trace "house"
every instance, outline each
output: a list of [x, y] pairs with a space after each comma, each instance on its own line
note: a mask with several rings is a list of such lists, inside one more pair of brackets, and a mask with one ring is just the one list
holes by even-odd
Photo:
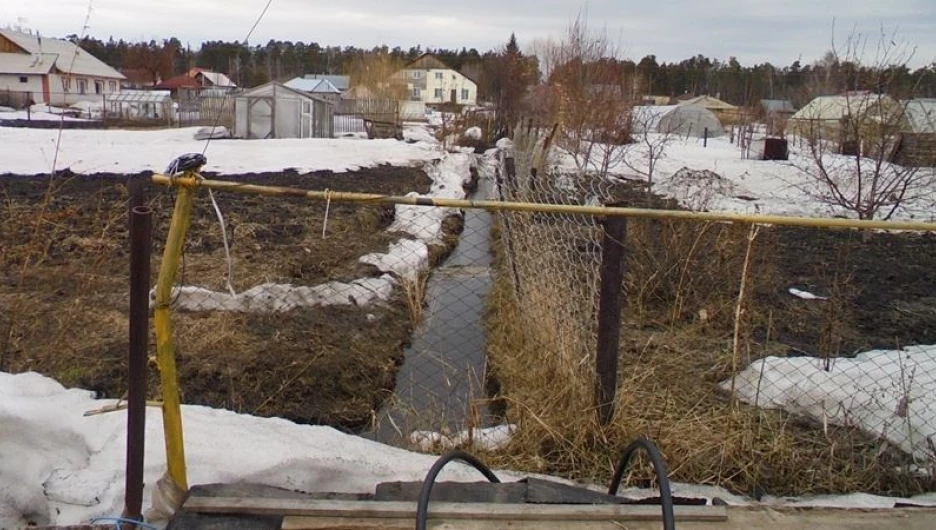
[[233, 89], [238, 86], [225, 74], [197, 67], [193, 67], [185, 74], [196, 80], [201, 87], [206, 88], [222, 88]]
[[901, 165], [912, 167], [936, 167], [936, 99], [930, 98], [920, 98], [906, 101], [902, 103], [907, 121], [905, 130], [901, 131], [899, 139], [889, 160]]
[[670, 96], [662, 95], [658, 95], [648, 94], [641, 97], [641, 105], [662, 106], [669, 105], [671, 100]]
[[909, 127], [904, 107], [896, 100], [885, 94], [877, 94], [869, 92], [851, 92], [841, 95], [816, 97], [792, 116], [787, 123], [787, 132], [807, 139], [812, 142], [820, 140], [832, 142], [838, 146], [841, 153], [855, 154], [862, 145], [878, 144], [882, 140], [890, 141], [889, 136], [894, 136], [901, 131], [906, 131]]
[[448, 66], [431, 54], [426, 53], [407, 64], [403, 69], [393, 75], [394, 80], [400, 81], [406, 84], [411, 101], [419, 101], [429, 105], [455, 104], [460, 105], [477, 105], [477, 87], [476, 83], [464, 75]]
[[714, 97], [706, 95], [694, 97], [679, 100], [678, 105], [682, 106], [689, 105], [695, 105], [706, 109], [715, 114], [722, 124], [736, 123], [740, 118], [742, 113], [740, 108]]
[[334, 131], [333, 104], [314, 95], [290, 88], [281, 83], [273, 81], [243, 92], [234, 97], [234, 136], [242, 139], [301, 138], [332, 138]]
[[38, 35], [0, 28], [0, 93], [6, 92], [11, 100], [17, 98], [24, 104], [29, 101], [61, 106], [66, 106], [82, 101], [103, 100], [109, 94], [119, 93], [125, 76], [69, 41], [42, 37]]
[[236, 84], [226, 75], [222, 73], [210, 71], [202, 68], [195, 67], [186, 72], [158, 83], [153, 87], [160, 90], [170, 90], [175, 97], [181, 92], [187, 91], [192, 92], [199, 92], [205, 89], [213, 89], [224, 92], [231, 91], [237, 88]]
[[284, 85], [290, 88], [314, 95], [323, 99], [330, 101], [336, 101], [342, 98], [342, 91], [327, 79], [311, 79], [307, 77], [296, 77], [286, 82]]

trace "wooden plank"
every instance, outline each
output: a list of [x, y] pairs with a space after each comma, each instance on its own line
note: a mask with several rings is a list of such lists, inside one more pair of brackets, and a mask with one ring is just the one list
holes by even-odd
[[[186, 500], [183, 509], [190, 512], [207, 513], [333, 517], [346, 517], [390, 519], [415, 519], [416, 504], [409, 502], [344, 501], [228, 497], [205, 498], [197, 497]], [[556, 521], [598, 521], [607, 520], [638, 521], [661, 520], [660, 507], [648, 505], [543, 505], [521, 504], [453, 503], [433, 503], [430, 509], [432, 518], [490, 520]], [[675, 510], [677, 521], [724, 521], [727, 517], [727, 512], [723, 506], [677, 506]]]
[[[658, 530], [663, 526], [659, 520], [655, 521], [523, 521], [507, 520], [499, 521], [460, 519], [439, 519], [433, 517], [427, 521], [427, 529], [432, 530]], [[414, 520], [402, 519], [369, 519], [317, 518], [292, 516], [284, 518], [281, 530], [412, 530], [415, 524]], [[725, 522], [683, 522], [677, 527], [681, 530], [725, 530]]]
[[[626, 499], [574, 486], [536, 478], [527, 478], [518, 482], [506, 483], [472, 482], [439, 482], [434, 485], [431, 496], [432, 502], [486, 503], [514, 503], [587, 505], [594, 504], [634, 504]], [[414, 502], [418, 499], [422, 486], [422, 482], [389, 482], [378, 484], [374, 501], [399, 501]]]

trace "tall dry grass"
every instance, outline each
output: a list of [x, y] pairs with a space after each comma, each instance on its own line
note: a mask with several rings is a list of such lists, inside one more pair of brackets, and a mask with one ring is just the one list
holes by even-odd
[[[722, 486], [734, 492], [757, 496], [852, 491], [870, 491], [907, 494], [925, 487], [926, 480], [897, 472], [903, 456], [852, 428], [823, 429], [783, 412], [757, 409], [731, 399], [718, 385], [755, 359], [777, 353], [771, 340], [772, 310], [760, 303], [783, 285], [774, 265], [772, 232], [765, 231], [752, 238], [749, 226], [633, 221], [629, 224], [625, 311], [615, 415], [609, 425], [599, 426], [594, 408], [594, 343], [590, 331], [597, 314], [590, 300], [574, 299], [588, 294], [595, 259], [569, 258], [580, 246], [556, 238], [540, 239], [539, 245], [512, 245], [513, 253], [507, 256], [504, 245], [498, 245], [497, 274], [486, 317], [489, 362], [507, 408], [506, 421], [520, 426], [509, 449], [487, 456], [493, 463], [603, 483], [609, 479], [619, 451], [638, 436], [648, 436], [661, 446], [674, 480]], [[513, 215], [507, 237], [518, 237], [532, 218]], [[650, 467], [638, 466], [633, 479], [650, 481]], [[583, 329], [583, 334], [568, 334], [569, 329]]]

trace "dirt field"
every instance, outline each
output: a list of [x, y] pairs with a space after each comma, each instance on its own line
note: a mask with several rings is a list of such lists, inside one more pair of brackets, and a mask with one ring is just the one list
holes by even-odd
[[[12, 372], [32, 370], [52, 376], [66, 385], [97, 390], [103, 397], [121, 397], [126, 390], [128, 259], [126, 222], [126, 175], [58, 176], [50, 187], [48, 178], [0, 177], [0, 369]], [[387, 305], [303, 308], [280, 314], [176, 313], [181, 384], [184, 403], [211, 405], [264, 416], [279, 416], [300, 422], [323, 423], [351, 430], [365, 426], [392, 386], [412, 325], [399, 287]], [[326, 237], [322, 238], [326, 204], [307, 201], [215, 194], [232, 234], [233, 287], [239, 292], [268, 281], [313, 286], [324, 282], [378, 275], [377, 271], [356, 261], [368, 252], [384, 252], [395, 237], [385, 231], [393, 219], [393, 207], [365, 207], [334, 203], [329, 206]], [[427, 192], [431, 180], [419, 169], [381, 167], [349, 173], [272, 174], [237, 177], [244, 180], [306, 188], [394, 193]], [[219, 226], [205, 191], [198, 197], [179, 282], [223, 291], [227, 266]], [[172, 191], [156, 187], [149, 191], [154, 214], [153, 285], [155, 280], [173, 201]], [[151, 367], [150, 394], [157, 400], [157, 371]], [[438, 247], [432, 255], [439, 260], [446, 250]]]

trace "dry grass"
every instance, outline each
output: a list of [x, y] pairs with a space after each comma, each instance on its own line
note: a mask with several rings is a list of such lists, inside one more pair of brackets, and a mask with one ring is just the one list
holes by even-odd
[[[615, 415], [608, 426], [599, 426], [594, 408], [593, 345], [562, 336], [556, 331], [574, 325], [587, 329], [595, 312], [556, 310], [568, 306], [571, 269], [591, 266], [566, 259], [564, 267], [523, 269], [525, 256], [509, 262], [499, 247], [498, 274], [490, 299], [486, 321], [489, 361], [507, 407], [506, 421], [521, 426], [509, 449], [486, 457], [495, 464], [607, 483], [621, 448], [642, 434], [656, 441], [663, 450], [674, 480], [723, 486], [733, 491], [756, 496], [858, 491], [904, 494], [925, 491], [927, 480], [899, 473], [905, 456], [852, 428], [822, 428], [781, 412], [757, 409], [731, 400], [718, 384], [731, 378], [737, 366], [776, 352], [770, 337], [772, 314], [758, 302], [782, 285], [772, 264], [770, 233], [763, 233], [750, 242], [748, 227], [631, 222], [630, 230], [628, 289]], [[552, 242], [529, 249], [514, 246], [514, 255], [529, 250], [541, 261], [557, 241], [554, 234]], [[508, 266], [520, 266], [521, 290], [513, 284]], [[633, 479], [650, 481], [649, 466], [638, 467]], [[575, 369], [570, 369], [568, 351], [576, 351]], [[746, 291], [738, 296], [744, 271]], [[768, 337], [755, 340], [766, 329]]]

